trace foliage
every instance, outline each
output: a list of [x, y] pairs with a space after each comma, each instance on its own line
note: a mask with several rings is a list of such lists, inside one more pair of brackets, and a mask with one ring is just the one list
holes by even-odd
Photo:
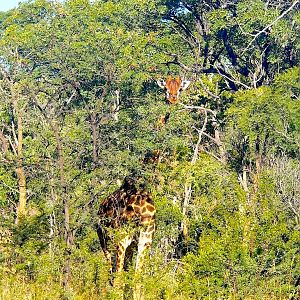
[[[119, 299], [118, 291], [109, 285], [109, 271], [96, 235], [97, 213], [100, 202], [115, 190], [127, 174], [142, 177], [156, 204], [156, 231], [144, 272], [136, 277], [133, 264], [123, 275], [125, 299], [132, 299], [132, 288], [137, 280], [141, 281], [147, 299], [297, 299], [300, 294], [299, 224], [300, 220], [299, 181], [300, 110], [299, 102], [300, 80], [299, 55], [299, 3], [290, 1], [184, 1], [138, 0], [105, 1], [73, 0], [64, 1], [32, 0], [20, 3], [16, 9], [0, 14], [0, 277], [1, 299]], [[167, 104], [155, 80], [163, 77], [179, 75], [191, 79], [192, 83], [175, 105]], [[26, 188], [26, 215], [17, 215], [21, 188]], [[158, 161], [151, 163], [145, 159], [156, 151], [160, 153]], [[24, 170], [26, 186], [20, 182], [19, 168]], [[159, 120], [169, 114], [169, 118], [164, 125]]]

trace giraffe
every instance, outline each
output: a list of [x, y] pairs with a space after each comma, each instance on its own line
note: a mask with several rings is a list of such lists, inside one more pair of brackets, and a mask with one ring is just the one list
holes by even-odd
[[[111, 273], [115, 273], [116, 277], [111, 283], [113, 286], [118, 287], [117, 278], [119, 274], [123, 271], [124, 267], [126, 252], [137, 238], [137, 252], [135, 271], [136, 274], [142, 270], [144, 257], [146, 250], [151, 247], [153, 235], [155, 230], [155, 213], [156, 211], [154, 203], [149, 193], [143, 189], [139, 190], [136, 187], [136, 179], [129, 177], [125, 177], [124, 181], [120, 188], [113, 193], [101, 203], [98, 214], [99, 219], [97, 231], [101, 247], [109, 264]], [[109, 233], [109, 228], [114, 229], [120, 229], [123, 235], [115, 246], [115, 251], [111, 251], [109, 245], [113, 238]], [[136, 285], [134, 292], [134, 299], [142, 299], [141, 292], [141, 285]], [[112, 252], [115, 252], [115, 261], [113, 262], [113, 256]], [[139, 238], [136, 237], [139, 231]]]
[[[174, 78], [169, 76], [166, 80], [167, 81], [161, 80], [157, 80], [157, 83], [161, 88], [166, 89], [166, 98], [169, 104], [176, 104], [182, 91], [184, 91], [189, 86], [191, 82], [187, 80], [184, 80], [179, 77]], [[157, 128], [158, 130], [165, 125], [168, 121], [170, 117], [170, 112], [168, 112], [164, 115], [161, 115], [157, 123]]]
[[157, 80], [157, 84], [162, 88], [166, 88], [166, 96], [168, 101], [172, 104], [176, 104], [181, 93], [183, 91], [189, 86], [191, 82], [187, 80], [183, 80], [179, 77], [173, 78], [174, 77], [169, 77], [165, 80], [167, 81], [159, 80]]

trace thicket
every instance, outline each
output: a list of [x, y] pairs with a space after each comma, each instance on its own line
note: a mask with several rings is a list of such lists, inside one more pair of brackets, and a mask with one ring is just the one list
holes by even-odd
[[[300, 22], [299, 1], [193, 1], [126, 0], [114, 1], [69, 0], [65, 2], [37, 0], [18, 4], [18, 8], [0, 14], [0, 299], [119, 299], [108, 283], [108, 268], [96, 236], [97, 211], [101, 200], [114, 191], [126, 175], [137, 174], [143, 177], [146, 187], [152, 193], [157, 209], [157, 230], [144, 273], [141, 278], [147, 299], [298, 299], [300, 295], [300, 171], [299, 156], [300, 134], [300, 49]], [[182, 75], [193, 82], [175, 105], [166, 104], [164, 91], [156, 85], [156, 79]], [[145, 163], [145, 157], [158, 149], [160, 153], [159, 161], [154, 164]], [[134, 278], [132, 266], [124, 276], [129, 288]], [[160, 124], [159, 119], [169, 112], [171, 116], [166, 124]], [[127, 288], [125, 298], [131, 299], [131, 290]]]

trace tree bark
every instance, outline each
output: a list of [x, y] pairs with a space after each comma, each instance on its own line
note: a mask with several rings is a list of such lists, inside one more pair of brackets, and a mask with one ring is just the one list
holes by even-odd
[[93, 146], [92, 157], [94, 166], [96, 166], [97, 162], [98, 162], [97, 145], [98, 138], [97, 125], [98, 124], [97, 119], [97, 113], [94, 111], [93, 111], [90, 116], [91, 118], [91, 122], [92, 140]]
[[0, 131], [0, 138], [2, 151], [3, 155], [5, 155], [8, 149], [9, 145], [9, 144], [6, 138], [1, 130]]
[[220, 137], [220, 132], [216, 125], [214, 129], [215, 131], [215, 135], [214, 137], [216, 141], [216, 145], [218, 146], [220, 157], [221, 162], [224, 164], [226, 164], [227, 159], [226, 156], [226, 152], [223, 144]]
[[[192, 196], [192, 182], [190, 179], [192, 175], [192, 171], [189, 171], [187, 175], [185, 185], [184, 198], [182, 208], [183, 219], [180, 226], [180, 230], [183, 237], [185, 239], [187, 238], [188, 234], [187, 214], [187, 210]], [[204, 110], [205, 118], [201, 129], [194, 128], [198, 133], [198, 139], [196, 144], [195, 145], [193, 156], [191, 160], [191, 168], [194, 166], [198, 159], [200, 145], [201, 143], [203, 134], [206, 129], [207, 121], [208, 123], [208, 117], [207, 112], [208, 111]]]
[[60, 178], [60, 183], [62, 191], [63, 204], [64, 218], [64, 237], [66, 245], [65, 256], [65, 264], [63, 270], [63, 285], [65, 290], [68, 288], [71, 275], [70, 262], [71, 247], [73, 244], [73, 235], [70, 229], [70, 217], [69, 204], [66, 184], [64, 170], [64, 164], [63, 148], [60, 134], [57, 122], [53, 121], [52, 126], [57, 146], [57, 150], [58, 158], [57, 163], [58, 163]]
[[[23, 163], [23, 126], [22, 113], [18, 106], [18, 96], [12, 91], [14, 109], [16, 113], [17, 121], [17, 136], [15, 141], [17, 148], [17, 167], [15, 170], [17, 176], [18, 182], [19, 196], [19, 200], [17, 210], [16, 223], [17, 225], [22, 217], [26, 216], [26, 204], [27, 200], [26, 193], [26, 177], [24, 168]], [[14, 135], [14, 127], [13, 130]]]
[[26, 193], [26, 178], [24, 168], [23, 166], [18, 166], [15, 171], [18, 179], [19, 193], [19, 201], [17, 209], [17, 213], [16, 224], [18, 224], [21, 218], [26, 215], [26, 200], [27, 202]]

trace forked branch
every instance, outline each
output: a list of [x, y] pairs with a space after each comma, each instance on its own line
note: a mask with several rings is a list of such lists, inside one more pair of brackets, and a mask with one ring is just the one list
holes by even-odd
[[253, 38], [247, 46], [243, 51], [242, 54], [244, 54], [258, 37], [260, 35], [270, 28], [281, 19], [295, 7], [299, 2], [299, 0], [295, 0], [292, 5], [280, 15], [278, 17], [265, 27], [256, 34], [255, 34]]

